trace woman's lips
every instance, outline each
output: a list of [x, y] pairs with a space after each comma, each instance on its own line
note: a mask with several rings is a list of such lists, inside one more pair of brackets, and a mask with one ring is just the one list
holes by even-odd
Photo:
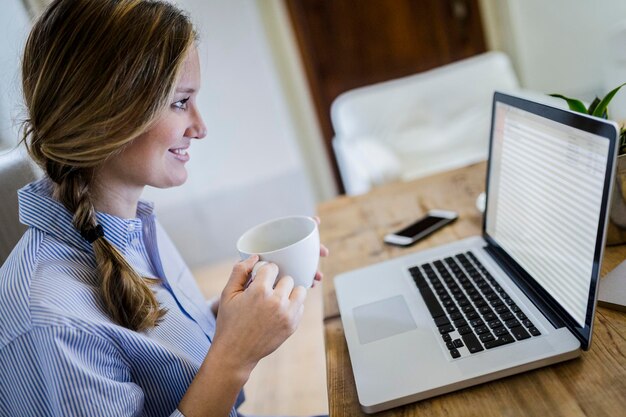
[[190, 157], [187, 151], [187, 148], [173, 148], [168, 150], [169, 152], [173, 154], [176, 159], [186, 162], [190, 159]]

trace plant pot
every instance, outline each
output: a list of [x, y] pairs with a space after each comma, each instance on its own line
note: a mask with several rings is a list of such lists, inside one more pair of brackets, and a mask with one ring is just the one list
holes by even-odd
[[617, 163], [615, 180], [610, 209], [608, 230], [607, 233], [607, 245], [617, 245], [626, 243], [626, 155], [622, 155], [617, 158]]

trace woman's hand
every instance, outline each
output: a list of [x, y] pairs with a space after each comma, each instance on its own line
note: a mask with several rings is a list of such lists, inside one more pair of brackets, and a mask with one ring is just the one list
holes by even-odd
[[[312, 287], [315, 287], [316, 283], [317, 282], [322, 280], [323, 278], [323, 274], [322, 272], [318, 270], [315, 275]], [[322, 244], [320, 244], [320, 255], [321, 257], [325, 257], [329, 255], [329, 251], [327, 247], [326, 247]], [[317, 222], [318, 226], [321, 222], [320, 218], [318, 216], [314, 216], [313, 219]]]
[[307, 290], [301, 286], [294, 287], [294, 280], [288, 276], [281, 278], [273, 289], [273, 285], [278, 274], [278, 268], [275, 264], [269, 263], [259, 268], [253, 281], [246, 287], [250, 273], [258, 260], [258, 256], [254, 256], [236, 264], [229, 280], [221, 295], [215, 334], [211, 350], [222, 352], [225, 360], [238, 364], [244, 372], [251, 372], [259, 360], [273, 352], [295, 331], [302, 317]]

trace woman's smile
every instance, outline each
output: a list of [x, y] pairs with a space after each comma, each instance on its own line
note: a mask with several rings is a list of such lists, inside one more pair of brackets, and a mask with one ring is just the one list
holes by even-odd
[[187, 145], [186, 147], [172, 148], [171, 147], [168, 151], [173, 154], [175, 158], [181, 161], [185, 162], [189, 161], [190, 157], [187, 151], [188, 147]]

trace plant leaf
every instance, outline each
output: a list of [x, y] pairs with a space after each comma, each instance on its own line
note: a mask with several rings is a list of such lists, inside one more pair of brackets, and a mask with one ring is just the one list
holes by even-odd
[[595, 98], [588, 108], [588, 113], [592, 115], [597, 106], [600, 102], [600, 98], [596, 97]]
[[550, 96], [560, 98], [566, 101], [570, 109], [570, 110], [586, 114], [588, 114], [587, 110], [584, 104], [579, 100], [566, 97], [560, 94], [549, 94]]
[[626, 82], [614, 89], [605, 96], [597, 106], [592, 114], [594, 116], [598, 117], [602, 117], [606, 112], [607, 114], [607, 109], [608, 105], [620, 88], [626, 85]]

